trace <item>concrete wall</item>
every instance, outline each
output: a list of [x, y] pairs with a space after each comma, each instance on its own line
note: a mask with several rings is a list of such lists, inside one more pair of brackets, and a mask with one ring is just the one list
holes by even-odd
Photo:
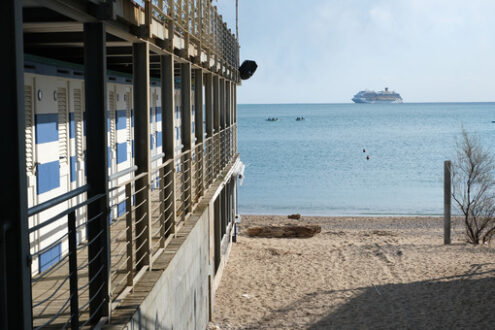
[[206, 329], [209, 319], [209, 282], [210, 268], [208, 258], [209, 249], [208, 208], [206, 208], [193, 228], [177, 251], [171, 262], [155, 284], [127, 327], [129, 329]]
[[134, 291], [127, 296], [112, 313], [112, 317], [105, 329], [161, 329], [174, 330], [206, 329], [214, 308], [214, 293], [220, 282], [232, 245], [232, 236], [233, 225], [229, 224], [220, 246], [221, 254], [221, 262], [215, 275], [214, 268], [214, 237], [213, 233], [215, 200], [221, 196], [220, 192], [225, 188], [225, 184], [232, 175], [232, 168], [223, 176], [224, 180], [218, 180], [213, 189], [207, 191], [195, 210], [167, 246], [162, 254], [154, 261], [152, 271], [147, 271], [136, 285]]

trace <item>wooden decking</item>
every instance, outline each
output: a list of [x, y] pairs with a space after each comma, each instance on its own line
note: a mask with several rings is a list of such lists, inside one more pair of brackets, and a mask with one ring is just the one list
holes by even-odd
[[[70, 293], [69, 270], [69, 258], [66, 254], [63, 259], [50, 270], [34, 277], [32, 283], [33, 319], [33, 327], [61, 328], [70, 327]], [[110, 278], [111, 282], [110, 294], [114, 307], [118, 307], [112, 312], [112, 324], [116, 325], [118, 321], [129, 320], [136, 308], [121, 308], [117, 305], [127, 302], [132, 301], [134, 307], [136, 302], [142, 301], [158, 278], [161, 272], [142, 272], [142, 278], [137, 285], [148, 287], [148, 291], [140, 289], [138, 295], [135, 290], [127, 299], [122, 293], [131, 291], [127, 284], [127, 258], [126, 221], [125, 215], [113, 220], [110, 226], [111, 260]], [[158, 219], [160, 215], [159, 200], [159, 190], [154, 190], [151, 194], [151, 209], [155, 210], [152, 214], [152, 236], [151, 249], [154, 261], [153, 270], [164, 270], [182, 244], [221, 184], [238, 158], [234, 157], [231, 162], [219, 174], [197, 204], [193, 213], [184, 220], [175, 235], [171, 235], [165, 250], [160, 248], [160, 223]], [[78, 277], [79, 313], [80, 326], [85, 327], [89, 317], [88, 253], [87, 242], [81, 242], [77, 251]], [[177, 205], [181, 205], [181, 201], [176, 201]], [[137, 274], [136, 269], [134, 269], [134, 276]]]
[[[61, 261], [48, 271], [34, 277], [32, 283], [33, 327], [37, 328], [49, 323], [49, 328], [57, 328], [70, 327], [70, 303], [69, 258], [67, 253]], [[110, 278], [112, 285], [110, 289], [110, 295], [113, 301], [127, 288], [127, 246], [126, 233], [127, 229], [125, 215], [113, 220], [110, 226], [111, 258]], [[87, 241], [83, 241], [78, 247], [77, 253], [78, 275], [78, 289], [80, 314], [79, 319], [82, 326], [89, 318], [88, 254]], [[155, 210], [152, 214], [152, 234], [152, 254], [160, 253], [159, 218], [159, 193], [156, 189], [151, 194], [152, 205], [150, 209]]]

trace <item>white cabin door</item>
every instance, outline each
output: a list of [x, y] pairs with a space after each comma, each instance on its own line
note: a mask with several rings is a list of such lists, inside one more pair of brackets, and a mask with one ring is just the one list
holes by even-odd
[[[34, 93], [35, 89], [33, 76], [29, 74], [25, 74], [24, 81], [24, 94], [25, 116], [25, 124], [26, 164], [27, 186], [27, 190], [28, 208], [32, 207], [38, 203], [36, 184], [36, 166], [37, 162], [36, 158], [35, 121], [35, 106]], [[31, 254], [37, 252], [39, 248], [39, 232], [34, 232], [30, 237]], [[28, 218], [28, 226], [33, 227], [39, 223], [39, 214]]]
[[59, 153], [60, 175], [60, 195], [71, 190], [70, 181], [70, 147], [69, 124], [69, 111], [68, 107], [69, 103], [68, 96], [68, 80], [63, 80], [61, 79], [57, 81], [55, 101], [57, 102], [58, 113]]

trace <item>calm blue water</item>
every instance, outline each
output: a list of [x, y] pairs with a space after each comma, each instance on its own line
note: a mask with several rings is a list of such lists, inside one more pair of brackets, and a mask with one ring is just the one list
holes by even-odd
[[[436, 103], [430, 104], [398, 104], [376, 105], [342, 104], [238, 105], [238, 136], [241, 159], [246, 165], [244, 185], [239, 189], [239, 207], [242, 214], [285, 214], [297, 212], [307, 215], [379, 215], [418, 214], [422, 215], [441, 214], [443, 210], [443, 160], [454, 159], [456, 138], [460, 135], [462, 125], [469, 132], [477, 134], [485, 144], [495, 152], [495, 103]], [[266, 117], [279, 117], [279, 122], [267, 122]], [[304, 121], [295, 121], [296, 116], [304, 116]]]

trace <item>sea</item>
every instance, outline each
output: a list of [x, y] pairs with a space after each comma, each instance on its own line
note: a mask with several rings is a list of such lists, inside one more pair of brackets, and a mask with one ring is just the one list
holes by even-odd
[[[454, 160], [456, 156], [456, 144], [460, 137], [463, 128], [470, 134], [476, 136], [489, 151], [495, 153], [495, 103], [405, 103], [401, 104], [294, 104], [238, 105], [238, 148], [242, 162], [246, 165], [243, 182], [239, 189], [239, 213], [244, 214], [292, 214], [334, 216], [443, 215], [443, 169], [445, 160]], [[278, 121], [266, 121], [274, 116]], [[297, 122], [296, 117], [305, 117]]]

